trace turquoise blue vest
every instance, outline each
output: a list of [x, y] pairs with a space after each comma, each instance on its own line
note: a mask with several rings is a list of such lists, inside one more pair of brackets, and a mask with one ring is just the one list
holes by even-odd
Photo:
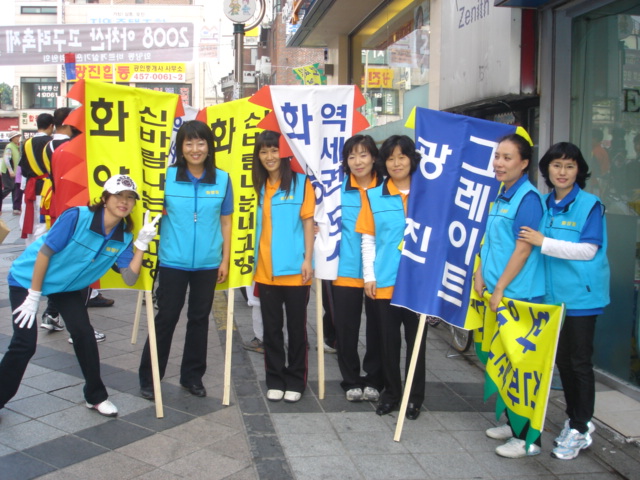
[[341, 191], [342, 213], [342, 224], [340, 246], [340, 255], [338, 271], [338, 276], [343, 277], [363, 279], [361, 247], [361, 235], [355, 231], [356, 224], [361, 208], [361, 197], [359, 188], [351, 186], [351, 174], [344, 179]]
[[[102, 233], [102, 210], [93, 213], [86, 207], [75, 207], [80, 211], [73, 235], [65, 248], [51, 256], [48, 268], [42, 286], [43, 295], [81, 290], [98, 280], [115, 264], [118, 257], [127, 249], [133, 238], [133, 234], [124, 232], [124, 221], [119, 224], [108, 241]], [[13, 262], [10, 273], [14, 280], [25, 288], [30, 288], [36, 257], [49, 234], [45, 234], [33, 243]]]
[[[295, 173], [297, 180], [294, 187], [292, 180], [291, 190], [288, 196], [280, 188], [271, 199], [271, 216], [272, 230], [271, 247], [273, 276], [279, 276], [301, 274], [301, 269], [305, 254], [304, 235], [302, 220], [300, 216], [302, 205], [304, 201], [306, 175]], [[259, 247], [262, 231], [263, 209], [265, 189], [263, 185], [258, 204], [257, 213], [257, 224], [255, 248], [255, 266], [258, 262]]]
[[[542, 198], [540, 194], [530, 182], [526, 181], [518, 189], [509, 200], [498, 197], [491, 209], [488, 217], [484, 243], [481, 249], [482, 271], [483, 278], [489, 292], [493, 292], [498, 281], [505, 269], [512, 253], [515, 249], [516, 241], [513, 234], [513, 225], [520, 203], [525, 195], [530, 192], [535, 192], [542, 202]], [[534, 246], [522, 269], [505, 290], [504, 296], [514, 299], [525, 300], [545, 295], [545, 288], [544, 267], [539, 247]]]
[[392, 195], [389, 191], [388, 186], [389, 178], [380, 185], [367, 191], [371, 209], [373, 214], [375, 226], [376, 256], [374, 263], [374, 270], [377, 288], [394, 286], [401, 255], [399, 247], [404, 237], [405, 223], [405, 213], [401, 195]]
[[[554, 304], [565, 303], [568, 310], [584, 310], [602, 308], [610, 303], [609, 292], [610, 270], [606, 254], [607, 244], [606, 218], [603, 218], [603, 244], [598, 250], [594, 258], [588, 261], [572, 260], [561, 259], [544, 255], [547, 290], [545, 297], [545, 303]], [[550, 209], [545, 209], [542, 224], [542, 233], [546, 236], [551, 238], [579, 243], [581, 234], [589, 214], [594, 207], [599, 208], [604, 216], [604, 207], [597, 196], [584, 191], [580, 190], [575, 199], [561, 212], [554, 215]], [[546, 204], [549, 194], [544, 199]]]
[[227, 191], [229, 176], [226, 172], [216, 169], [215, 184], [211, 174], [206, 174], [195, 186], [184, 171], [173, 166], [167, 169], [165, 188], [165, 207], [167, 214], [161, 219], [161, 232], [159, 252], [159, 259], [162, 266], [179, 269], [217, 269], [222, 259], [222, 247], [223, 241], [220, 222], [221, 208]]

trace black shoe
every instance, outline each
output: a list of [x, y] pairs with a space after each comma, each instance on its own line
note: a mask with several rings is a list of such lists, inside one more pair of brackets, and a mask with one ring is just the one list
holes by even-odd
[[108, 299], [102, 296], [102, 294], [98, 294], [97, 296], [89, 300], [87, 307], [109, 307], [113, 306], [114, 302], [114, 300], [112, 299]]
[[407, 407], [406, 414], [406, 418], [410, 420], [415, 420], [419, 417], [421, 410], [421, 406], [417, 405], [413, 403], [409, 403]]
[[142, 398], [149, 400], [153, 400], [155, 399], [153, 387], [141, 387], [140, 390], [140, 394]]
[[376, 414], [379, 415], [385, 415], [390, 413], [396, 409], [397, 405], [398, 404], [392, 403], [379, 403], [377, 406], [376, 410]]
[[197, 385], [195, 384], [193, 385], [182, 385], [183, 388], [187, 390], [193, 395], [199, 397], [206, 397], [207, 393], [205, 387], [201, 385]]

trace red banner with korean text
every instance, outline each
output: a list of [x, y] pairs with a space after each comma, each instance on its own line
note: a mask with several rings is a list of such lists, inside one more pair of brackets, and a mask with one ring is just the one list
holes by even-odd
[[[178, 95], [87, 80], [82, 80], [75, 84], [67, 96], [82, 103], [81, 107], [73, 111], [66, 121], [83, 132], [68, 143], [67, 152], [78, 160], [69, 167], [55, 188], [87, 189], [92, 203], [98, 200], [107, 179], [116, 174], [130, 175], [136, 183], [141, 200], [137, 202], [132, 214], [136, 232], [142, 225], [144, 211], [149, 210], [155, 215], [162, 212], [163, 206], [165, 175], [172, 131], [175, 118], [184, 115], [182, 103]], [[144, 259], [140, 277], [134, 287], [128, 287], [116, 272], [110, 271], [99, 281], [99, 289], [128, 288], [150, 291], [157, 268], [158, 236], [150, 245]]]
[[232, 182], [234, 206], [229, 276], [225, 283], [217, 285], [217, 290], [223, 290], [251, 285], [253, 274], [256, 216], [256, 196], [252, 181], [252, 160], [256, 137], [263, 129], [257, 125], [271, 110], [249, 102], [247, 98], [211, 106], [200, 111], [196, 118], [208, 124], [213, 131], [216, 167], [229, 173]]

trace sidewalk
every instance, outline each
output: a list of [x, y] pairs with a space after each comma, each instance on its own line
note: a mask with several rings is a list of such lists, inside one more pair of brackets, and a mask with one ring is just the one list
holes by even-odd
[[[116, 419], [105, 418], [85, 408], [82, 393], [83, 380], [66, 332], [49, 333], [39, 328], [38, 348], [17, 395], [0, 413], [0, 479], [191, 479], [471, 479], [639, 479], [640, 449], [621, 434], [632, 432], [640, 420], [638, 402], [599, 383], [593, 446], [574, 460], [565, 462], [549, 457], [553, 441], [564, 421], [562, 392], [552, 391], [543, 438], [543, 452], [539, 456], [516, 460], [501, 459], [493, 452], [499, 442], [487, 438], [483, 431], [494, 424], [494, 400], [483, 403], [483, 371], [474, 354], [449, 357], [449, 337], [443, 325], [428, 332], [426, 401], [418, 421], [405, 421], [401, 442], [393, 442], [397, 413], [379, 418], [372, 403], [348, 403], [339, 385], [340, 376], [335, 355], [325, 354], [326, 398], [318, 400], [314, 294], [309, 305], [309, 385], [300, 403], [293, 404], [266, 402], [263, 357], [241, 348], [241, 342], [253, 338], [250, 309], [238, 291], [235, 296], [231, 406], [222, 407], [226, 305], [226, 294], [217, 292], [209, 336], [208, 369], [204, 381], [209, 395], [205, 398], [195, 398], [179, 387], [178, 376], [184, 338], [184, 321], [179, 324], [162, 388], [165, 417], [157, 420], [154, 405], [138, 395], [137, 367], [146, 333], [146, 318], [142, 319], [137, 345], [130, 343], [137, 292], [109, 291], [104, 295], [116, 300], [114, 307], [89, 309], [93, 325], [108, 336], [100, 346], [103, 379], [120, 413]], [[7, 203], [1, 216], [13, 230], [0, 247], [0, 321], [0, 354], [6, 351], [12, 332], [6, 277], [12, 261], [24, 250], [17, 229], [17, 217], [12, 217]]]

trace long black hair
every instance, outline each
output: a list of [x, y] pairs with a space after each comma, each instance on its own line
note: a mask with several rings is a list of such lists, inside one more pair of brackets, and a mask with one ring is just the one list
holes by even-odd
[[558, 159], [571, 159], [577, 162], [578, 172], [576, 178], [576, 182], [581, 189], [586, 188], [586, 181], [591, 175], [589, 172], [589, 167], [580, 150], [575, 144], [568, 142], [560, 142], [551, 146], [547, 152], [543, 156], [539, 164], [539, 169], [548, 187], [555, 188], [549, 177], [549, 167], [552, 161]]
[[187, 169], [187, 164], [182, 151], [183, 144], [185, 140], [202, 139], [208, 144], [208, 152], [204, 164], [205, 171], [208, 176], [211, 175], [212, 183], [215, 183], [215, 155], [213, 139], [213, 134], [209, 126], [204, 122], [197, 120], [191, 120], [183, 123], [179, 129], [176, 136], [176, 159], [175, 164], [179, 169], [183, 170]]
[[[260, 160], [259, 153], [262, 148], [270, 148], [274, 147], [279, 149], [280, 133], [268, 130], [265, 130], [257, 136], [254, 148], [252, 167], [252, 179], [254, 188], [259, 196], [262, 189], [265, 185], [268, 177], [268, 172]], [[291, 168], [290, 162], [290, 158], [281, 158], [280, 169], [280, 189], [286, 192], [287, 197], [289, 195], [292, 185], [295, 187], [297, 179]]]

